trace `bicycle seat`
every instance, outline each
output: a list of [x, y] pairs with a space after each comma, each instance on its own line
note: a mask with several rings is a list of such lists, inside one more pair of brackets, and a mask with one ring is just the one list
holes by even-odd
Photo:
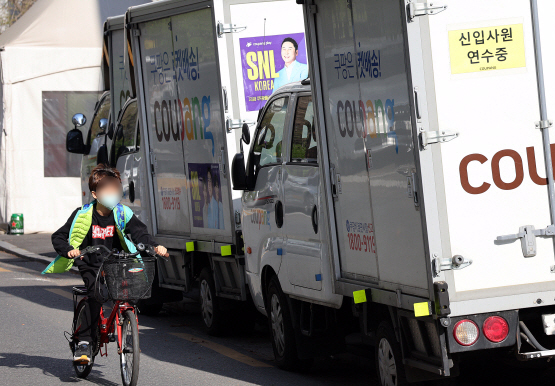
[[74, 286], [72, 289], [73, 293], [77, 295], [86, 295], [88, 292], [86, 287], [84, 286]]

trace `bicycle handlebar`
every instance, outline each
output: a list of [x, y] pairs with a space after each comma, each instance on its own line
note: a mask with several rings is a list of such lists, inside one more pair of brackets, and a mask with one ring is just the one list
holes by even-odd
[[130, 258], [135, 257], [142, 252], [144, 252], [150, 256], [155, 257], [161, 257], [167, 261], [166, 258], [170, 256], [167, 252], [164, 256], [156, 254], [154, 246], [149, 245], [140, 243], [136, 245], [137, 252], [132, 253], [112, 251], [104, 245], [90, 246], [81, 251], [80, 255], [73, 258], [75, 260], [84, 256], [89, 253], [97, 252], [102, 249], [109, 254], [106, 256], [116, 256], [120, 258]]

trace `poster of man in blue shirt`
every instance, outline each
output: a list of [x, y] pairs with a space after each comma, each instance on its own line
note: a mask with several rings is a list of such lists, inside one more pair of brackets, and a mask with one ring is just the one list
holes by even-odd
[[298, 43], [292, 38], [288, 37], [283, 40], [281, 47], [281, 56], [285, 63], [283, 68], [278, 73], [279, 77], [275, 78], [273, 92], [274, 92], [279, 88], [289, 83], [303, 80], [308, 77], [308, 68], [307, 64], [298, 62], [296, 59], [299, 54], [298, 47]]

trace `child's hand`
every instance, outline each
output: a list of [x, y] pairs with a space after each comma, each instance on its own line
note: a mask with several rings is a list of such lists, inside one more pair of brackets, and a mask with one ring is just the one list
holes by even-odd
[[155, 248], [156, 253], [161, 256], [166, 257], [167, 250], [164, 246], [160, 245]]
[[[80, 255], [81, 254], [80, 250], [76, 249], [73, 250], [68, 252], [68, 257], [70, 258], [74, 258]], [[81, 259], [83, 258], [82, 256]]]

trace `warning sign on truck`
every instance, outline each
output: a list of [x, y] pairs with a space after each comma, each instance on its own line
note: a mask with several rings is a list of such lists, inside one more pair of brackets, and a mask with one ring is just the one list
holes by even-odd
[[457, 74], [488, 71], [500, 70], [526, 67], [525, 49], [524, 42], [523, 24], [513, 24], [497, 26], [449, 31], [449, 38], [451, 69], [451, 74]]

